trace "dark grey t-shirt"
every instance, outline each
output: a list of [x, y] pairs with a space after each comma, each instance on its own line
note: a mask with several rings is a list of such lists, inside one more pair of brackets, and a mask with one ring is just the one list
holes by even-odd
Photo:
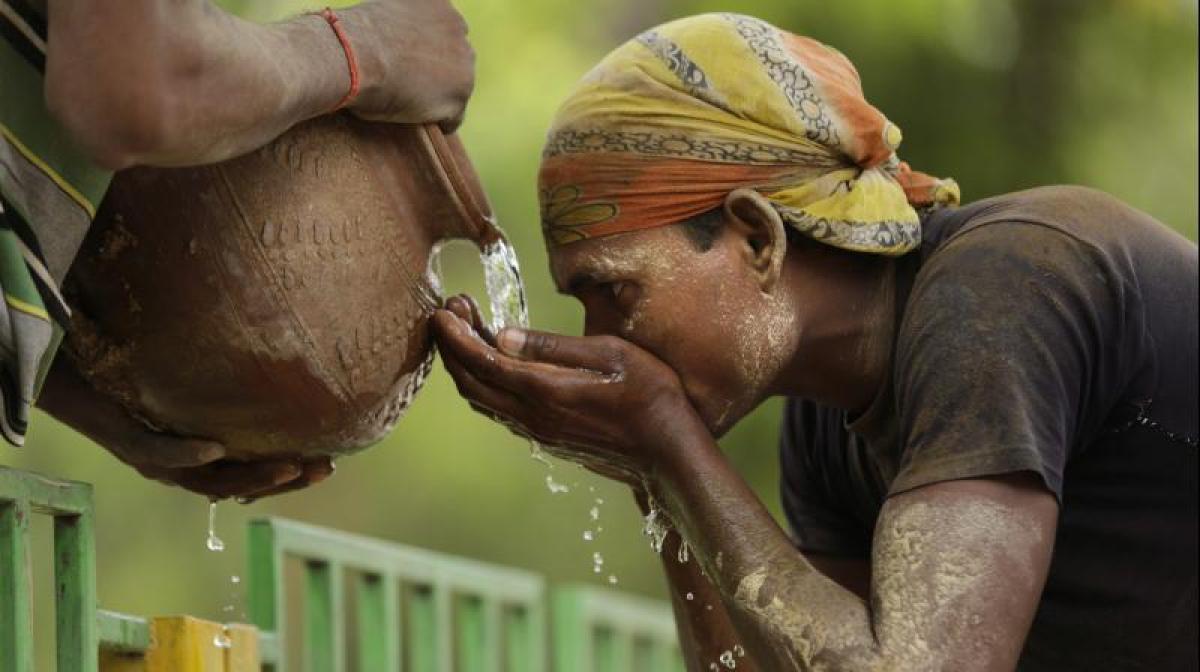
[[1198, 670], [1197, 607], [1198, 467], [1197, 463], [1198, 289], [1197, 247], [1147, 216], [1097, 191], [1071, 187], [1051, 187], [1016, 193], [933, 214], [926, 219], [922, 249], [896, 261], [897, 324], [890, 381], [861, 418], [795, 398], [787, 404], [781, 447], [783, 501], [798, 547], [813, 552], [869, 558], [874, 524], [884, 500], [890, 495], [940, 481], [1027, 471], [1037, 473], [1062, 503], [1054, 555], [1042, 600], [1022, 657], [1022, 670]]

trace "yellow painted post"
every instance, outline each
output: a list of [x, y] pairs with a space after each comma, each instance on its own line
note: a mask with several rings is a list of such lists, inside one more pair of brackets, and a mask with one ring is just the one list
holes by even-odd
[[[188, 616], [152, 618], [149, 623], [149, 640], [142, 650], [100, 650], [100, 672], [261, 672], [258, 630], [253, 626], [242, 624], [224, 625]], [[228, 646], [218, 646], [218, 642], [228, 642]]]
[[99, 657], [99, 672], [146, 672], [146, 663], [143, 655], [101, 650]]
[[261, 664], [258, 646], [258, 631], [255, 627], [244, 624], [230, 624], [226, 630], [231, 644], [230, 648], [225, 651], [226, 655], [224, 672], [260, 672]]
[[[143, 657], [105, 651], [101, 656], [101, 672], [259, 672], [258, 631], [253, 626], [237, 624], [228, 626], [188, 616], [173, 616], [152, 619], [150, 623], [151, 643]], [[218, 641], [228, 641], [229, 647], [217, 646]]]
[[186, 616], [152, 618], [151, 625], [152, 644], [146, 655], [146, 672], [224, 672], [225, 649], [215, 646], [214, 639], [223, 634], [223, 625]]

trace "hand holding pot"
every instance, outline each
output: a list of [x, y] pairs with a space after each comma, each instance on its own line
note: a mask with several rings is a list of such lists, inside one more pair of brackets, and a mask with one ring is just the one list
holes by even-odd
[[467, 26], [463, 18], [447, 0], [374, 0], [342, 13], [348, 24], [349, 36], [363, 68], [363, 89], [349, 107], [354, 113], [364, 119], [402, 123], [438, 122], [446, 132], [451, 132], [461, 123], [465, 108], [474, 86], [474, 52], [467, 39]]

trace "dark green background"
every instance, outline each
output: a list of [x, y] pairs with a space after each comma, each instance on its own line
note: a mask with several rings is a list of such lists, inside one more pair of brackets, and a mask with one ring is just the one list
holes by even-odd
[[[1042, 184], [1075, 182], [1109, 191], [1195, 239], [1197, 212], [1197, 20], [1195, 0], [759, 0], [735, 4], [695, 0], [462, 0], [478, 57], [478, 84], [462, 135], [526, 270], [534, 326], [578, 334], [580, 307], [552, 292], [537, 219], [534, 178], [543, 134], [558, 102], [577, 78], [608, 50], [652, 24], [699, 11], [736, 11], [758, 15], [794, 32], [809, 35], [842, 49], [859, 67], [868, 98], [906, 132], [901, 156], [922, 171], [958, 179], [966, 200]], [[245, 506], [222, 504], [217, 522], [229, 550], [217, 555], [204, 550], [206, 503], [196, 496], [144, 480], [100, 449], [39, 414], [24, 450], [0, 446], [0, 462], [96, 484], [100, 600], [103, 607], [140, 614], [189, 613], [228, 621], [221, 607], [230, 602], [230, 574], [242, 574], [244, 521], [252, 515], [278, 515], [533, 570], [559, 581], [593, 581], [591, 553], [601, 550], [623, 589], [660, 597], [664, 588], [654, 559], [640, 536], [638, 516], [626, 492], [564, 463], [554, 469], [555, 480], [574, 485], [572, 493], [552, 496], [544, 486], [545, 468], [529, 459], [525, 443], [470, 412], [440, 367], [392, 437], [363, 454], [340, 461], [336, 477], [315, 489]], [[776, 426], [779, 404], [773, 401], [742, 423], [722, 442], [727, 454], [776, 513]], [[472, 249], [464, 244], [447, 249], [445, 264], [447, 290], [479, 292], [482, 274]], [[603, 497], [603, 533], [591, 544], [582, 541], [592, 497]]]

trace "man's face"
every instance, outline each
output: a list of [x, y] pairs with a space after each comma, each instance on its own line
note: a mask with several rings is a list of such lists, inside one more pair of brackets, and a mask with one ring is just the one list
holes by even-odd
[[550, 249], [551, 271], [560, 292], [576, 297], [585, 307], [585, 335], [616, 335], [653, 353], [676, 371], [689, 398], [711, 431], [719, 436], [766, 397], [795, 341], [791, 308], [780, 296], [764, 292], [751, 267], [744, 239], [725, 231], [708, 251], [700, 251], [680, 226], [669, 226], [571, 243]]

